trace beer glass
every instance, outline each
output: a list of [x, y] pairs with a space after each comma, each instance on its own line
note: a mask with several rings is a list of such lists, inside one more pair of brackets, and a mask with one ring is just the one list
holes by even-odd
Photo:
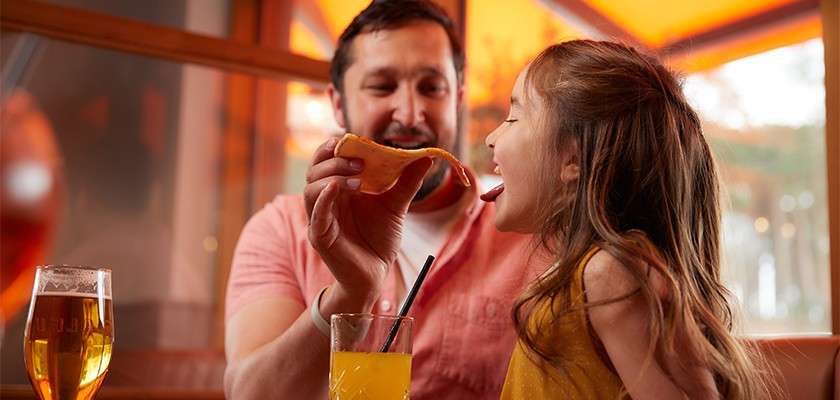
[[91, 400], [98, 390], [105, 376], [111, 357], [114, 333], [111, 285], [111, 273], [110, 269], [66, 266], [38, 266], [24, 336], [24, 356], [30, 382], [41, 400]]
[[329, 396], [329, 400], [401, 400], [409, 398], [412, 354], [412, 339], [413, 317], [386, 316], [369, 314], [334, 314], [331, 318], [331, 346]]

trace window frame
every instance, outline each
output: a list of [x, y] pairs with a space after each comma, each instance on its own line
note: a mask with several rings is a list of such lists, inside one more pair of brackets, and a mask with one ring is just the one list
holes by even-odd
[[826, 118], [825, 129], [826, 159], [828, 195], [830, 271], [831, 279], [831, 302], [832, 334], [840, 334], [840, 0], [820, 0], [820, 6], [822, 15], [825, 71], [825, 96]]

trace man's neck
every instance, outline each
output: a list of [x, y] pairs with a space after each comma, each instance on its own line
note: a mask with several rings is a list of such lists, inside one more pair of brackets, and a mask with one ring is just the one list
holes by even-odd
[[416, 212], [421, 213], [434, 211], [442, 209], [454, 204], [459, 201], [466, 192], [467, 188], [460, 184], [450, 168], [448, 168], [444, 178], [438, 187], [421, 199], [412, 202], [409, 208], [409, 212]]

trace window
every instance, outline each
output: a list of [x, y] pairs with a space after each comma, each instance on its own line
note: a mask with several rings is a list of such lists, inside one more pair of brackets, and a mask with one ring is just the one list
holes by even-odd
[[[333, 135], [341, 134], [343, 131], [335, 121], [330, 103], [325, 93], [326, 85], [318, 86], [301, 83], [288, 84], [286, 91], [288, 97], [287, 108], [289, 134], [285, 143], [286, 161], [284, 188], [286, 193], [302, 193], [305, 183], [305, 173], [316, 147]], [[328, 61], [332, 57], [338, 37], [354, 16], [370, 3], [365, 0], [339, 1], [333, 0], [320, 0], [314, 1], [294, 0], [289, 39], [289, 49], [294, 53], [317, 59]]]
[[826, 179], [823, 49], [821, 39], [814, 39], [803, 43], [774, 50], [728, 63], [713, 70], [688, 76], [685, 85], [687, 97], [703, 118], [705, 132], [716, 155], [727, 195], [724, 219], [725, 280], [742, 305], [745, 333], [781, 333], [826, 332], [831, 331], [828, 222]]
[[286, 164], [284, 193], [302, 193], [305, 185], [306, 170], [310, 165], [315, 149], [331, 136], [343, 133], [342, 129], [338, 126], [334, 118], [329, 100], [325, 93], [324, 88], [296, 82], [288, 85], [287, 92], [288, 99], [287, 106], [288, 126], [289, 134], [285, 144]]
[[[37, 40], [42, 49], [35, 52], [18, 87], [34, 99], [38, 111], [49, 123], [45, 137], [57, 146], [61, 169], [56, 183], [64, 188], [51, 251], [46, 255], [47, 263], [107, 266], [112, 269], [117, 338], [116, 345], [121, 351], [143, 349], [203, 349], [212, 347], [214, 309], [219, 301], [217, 285], [217, 222], [220, 209], [218, 168], [222, 127], [226, 117], [222, 107], [225, 72], [24, 35], [4, 35], [3, 45], [18, 46], [24, 41]], [[20, 340], [26, 317], [25, 306], [9, 324], [3, 345], [3, 382], [26, 382]], [[21, 62], [13, 57], [4, 63]]]

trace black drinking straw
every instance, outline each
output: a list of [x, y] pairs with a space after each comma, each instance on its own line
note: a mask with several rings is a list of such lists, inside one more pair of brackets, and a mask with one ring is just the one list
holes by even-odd
[[429, 269], [435, 258], [434, 256], [429, 255], [420, 271], [399, 312], [398, 317], [392, 326], [386, 340], [380, 350], [380, 352], [387, 352], [396, 336], [402, 320], [406, 316], [411, 305]]

